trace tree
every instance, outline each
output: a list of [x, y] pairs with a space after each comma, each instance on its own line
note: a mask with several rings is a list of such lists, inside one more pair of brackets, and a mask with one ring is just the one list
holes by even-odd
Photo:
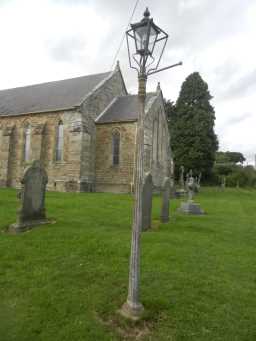
[[246, 160], [243, 154], [239, 152], [228, 152], [230, 151], [226, 152], [226, 154], [230, 162], [235, 164], [239, 163], [244, 164], [242, 163]]
[[202, 172], [205, 178], [210, 175], [215, 159], [215, 154], [218, 148], [218, 144], [217, 137], [214, 131], [215, 114], [214, 109], [210, 103], [212, 97], [209, 92], [207, 83], [203, 80], [198, 72], [194, 72], [186, 78], [182, 85], [181, 90], [174, 109], [169, 104], [169, 109], [172, 113], [169, 113], [170, 123], [171, 146], [174, 156], [174, 160], [177, 170], [182, 164], [186, 170], [192, 169], [197, 173]]

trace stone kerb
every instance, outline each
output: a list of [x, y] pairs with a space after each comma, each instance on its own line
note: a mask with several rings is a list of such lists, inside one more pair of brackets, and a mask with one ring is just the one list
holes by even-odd
[[49, 223], [46, 217], [45, 204], [45, 196], [46, 186], [48, 181], [48, 177], [46, 172], [39, 161], [35, 160], [25, 171], [21, 183], [22, 187], [20, 193], [21, 207], [18, 211], [17, 218], [17, 222], [9, 227], [9, 232], [19, 233], [29, 229], [34, 226]]
[[143, 195], [142, 204], [142, 231], [145, 231], [151, 228], [152, 212], [152, 200], [153, 184], [152, 177], [151, 173], [147, 172], [145, 176], [143, 186], [143, 192], [142, 197]]
[[169, 209], [170, 197], [170, 193], [171, 183], [169, 178], [167, 176], [164, 180], [162, 188], [162, 201], [161, 218], [161, 222], [164, 223], [168, 223], [169, 221]]

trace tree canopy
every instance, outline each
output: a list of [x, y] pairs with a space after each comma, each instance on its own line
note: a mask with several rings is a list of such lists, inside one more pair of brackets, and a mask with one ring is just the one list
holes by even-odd
[[188, 76], [182, 85], [179, 96], [175, 105], [169, 101], [166, 104], [166, 109], [169, 121], [171, 140], [171, 147], [173, 152], [174, 160], [177, 170], [182, 164], [187, 170], [192, 169], [197, 173], [202, 172], [206, 178], [211, 172], [215, 159], [215, 154], [218, 148], [218, 142], [217, 137], [214, 131], [215, 114], [213, 106], [209, 103], [212, 97], [209, 92], [207, 83], [203, 80], [198, 72], [194, 72]]

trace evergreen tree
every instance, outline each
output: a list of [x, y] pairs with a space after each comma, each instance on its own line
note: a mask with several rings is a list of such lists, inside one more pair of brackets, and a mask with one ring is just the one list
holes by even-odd
[[[186, 78], [182, 85], [181, 90], [175, 108], [169, 105], [169, 118], [171, 141], [171, 146], [174, 156], [174, 160], [177, 171], [182, 164], [186, 170], [192, 169], [197, 173], [202, 172], [205, 178], [209, 176], [213, 167], [216, 152], [218, 148], [218, 144], [217, 137], [214, 131], [215, 114], [214, 109], [210, 103], [212, 97], [209, 92], [207, 83], [203, 80], [198, 72], [194, 72]], [[167, 110], [168, 113], [168, 105]]]

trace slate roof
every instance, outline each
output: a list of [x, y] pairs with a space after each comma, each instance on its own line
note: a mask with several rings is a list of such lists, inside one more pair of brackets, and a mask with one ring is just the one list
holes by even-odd
[[95, 74], [91, 75], [57, 81], [10, 89], [0, 91], [0, 116], [12, 116], [22, 114], [40, 112], [46, 112], [73, 108], [80, 105], [85, 98], [97, 85], [110, 76], [111, 72], [107, 72], [105, 73]]
[[[121, 122], [136, 121], [138, 118], [138, 99], [137, 95], [128, 95], [126, 96], [122, 96], [116, 97], [110, 105], [99, 116], [96, 120], [96, 123], [100, 123], [100, 124], [104, 123]], [[147, 107], [150, 103], [149, 103], [152, 98], [156, 96], [156, 93], [148, 93], [146, 98], [146, 102], [145, 106]]]

